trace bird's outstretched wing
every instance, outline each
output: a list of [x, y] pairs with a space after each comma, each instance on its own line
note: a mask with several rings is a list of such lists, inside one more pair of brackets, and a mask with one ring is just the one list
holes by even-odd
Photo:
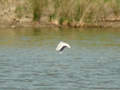
[[63, 51], [67, 46], [67, 48], [71, 48], [72, 47], [68, 44], [62, 41], [57, 45], [56, 51]]

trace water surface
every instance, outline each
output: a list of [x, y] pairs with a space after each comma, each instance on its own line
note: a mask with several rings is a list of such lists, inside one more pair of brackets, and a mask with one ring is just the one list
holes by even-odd
[[[120, 90], [120, 30], [118, 29], [91, 29], [93, 28], [87, 29], [57, 29], [51, 28], [17, 28], [15, 29], [0, 29], [0, 90]], [[70, 49], [65, 49], [65, 50], [62, 54], [56, 53], [55, 49], [60, 40], [65, 41], [71, 45], [73, 47]]]

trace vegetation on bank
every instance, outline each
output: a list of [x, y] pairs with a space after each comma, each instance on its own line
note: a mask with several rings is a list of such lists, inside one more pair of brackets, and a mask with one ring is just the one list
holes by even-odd
[[[52, 24], [69, 26], [78, 27], [86, 25], [96, 25], [96, 26], [100, 25], [104, 25], [104, 22], [109, 21], [119, 21], [120, 19], [120, 0], [18, 0], [0, 0], [0, 8], [4, 8], [0, 10], [0, 17], [2, 17], [2, 13], [1, 15], [3, 9], [5, 10], [10, 9], [9, 12], [5, 12], [9, 15], [6, 16], [13, 14], [13, 17], [11, 18], [16, 18], [20, 20], [24, 18], [25, 20], [27, 17], [28, 21], [31, 20], [39, 22], [52, 23]], [[3, 14], [3, 18], [4, 17], [6, 14]], [[12, 11], [11, 8], [14, 7], [14, 8]]]

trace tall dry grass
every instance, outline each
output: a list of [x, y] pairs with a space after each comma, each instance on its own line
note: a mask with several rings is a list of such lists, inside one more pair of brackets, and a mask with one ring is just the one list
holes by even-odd
[[120, 15], [119, 10], [120, 12], [120, 4], [119, 6], [120, 1], [118, 0], [75, 0], [77, 1], [71, 0], [53, 0], [54, 6], [55, 9], [53, 14], [53, 18], [58, 18], [60, 22], [61, 25], [65, 20], [69, 20], [67, 21], [71, 22], [75, 21], [81, 23], [79, 24], [86, 23], [97, 23], [101, 20], [108, 17], [112, 16], [115, 17], [113, 16], [118, 16]]
[[[2, 12], [3, 8], [8, 8], [12, 6], [12, 5], [14, 1], [14, 7], [16, 4], [16, 8], [15, 12], [16, 16], [21, 17], [27, 14], [32, 14], [34, 22], [35, 21], [39, 21], [43, 16], [44, 18], [44, 13], [47, 13], [47, 18], [48, 16], [50, 20], [54, 20], [54, 19], [58, 20], [60, 24], [63, 24], [65, 20], [66, 21], [69, 23], [74, 22], [76, 22], [80, 24], [87, 23], [98, 23], [102, 20], [107, 19], [105, 18], [119, 17], [120, 15], [120, 0], [22, 0], [18, 2], [18, 0], [0, 0], [0, 6], [1, 10], [0, 12]], [[23, 4], [19, 4], [21, 1], [25, 3]]]
[[33, 16], [33, 20], [38, 21], [40, 19], [43, 12], [44, 8], [46, 8], [48, 4], [48, 0], [29, 0], [30, 4], [31, 4]]

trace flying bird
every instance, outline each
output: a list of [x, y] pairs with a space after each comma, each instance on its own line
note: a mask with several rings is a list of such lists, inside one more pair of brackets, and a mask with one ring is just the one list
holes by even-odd
[[58, 45], [57, 44], [56, 51], [62, 52], [65, 48], [71, 48], [71, 46], [65, 42], [61, 41]]

